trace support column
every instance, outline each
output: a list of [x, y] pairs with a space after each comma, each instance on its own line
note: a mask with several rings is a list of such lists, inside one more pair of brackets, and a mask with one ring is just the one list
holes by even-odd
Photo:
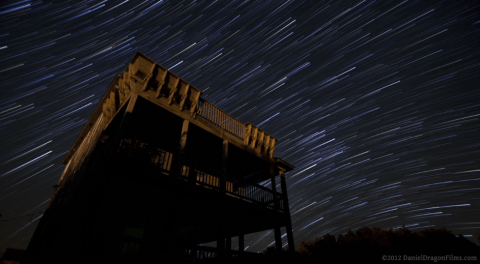
[[[168, 241], [164, 241], [166, 244], [163, 250], [164, 253], [175, 257], [181, 255], [183, 248], [180, 248], [176, 245], [179, 245], [178, 236], [179, 236], [180, 224], [178, 220], [178, 200], [179, 192], [177, 184], [171, 184], [169, 193], [171, 193], [170, 201], [170, 208], [168, 218], [165, 222], [166, 222], [164, 237], [168, 239]], [[182, 127], [181, 135], [178, 150], [178, 155], [174, 155], [172, 163], [174, 164], [174, 173], [181, 173], [181, 167], [184, 157], [183, 157], [185, 150], [189, 124], [189, 120], [184, 120]]]
[[[273, 196], [275, 213], [277, 214], [279, 210], [279, 203], [277, 195], [275, 177], [275, 165], [272, 163], [270, 166], [271, 185], [272, 187]], [[282, 250], [281, 231], [279, 223], [275, 220], [274, 227], [274, 232], [275, 242], [276, 252], [281, 254]]]
[[294, 253], [295, 251], [294, 245], [292, 228], [290, 211], [289, 208], [288, 196], [287, 192], [285, 176], [285, 169], [281, 168], [280, 169], [280, 174], [282, 191], [284, 208], [285, 217], [287, 218], [286, 230], [288, 243], [289, 252]]
[[228, 142], [227, 140], [223, 140], [222, 153], [222, 173], [220, 181], [220, 189], [222, 194], [225, 195], [226, 195], [226, 186], [227, 170], [228, 150]]
[[225, 237], [226, 239], [225, 230], [225, 220], [224, 222], [225, 214], [225, 210], [226, 180], [227, 169], [228, 147], [228, 141], [224, 139], [222, 147], [222, 172], [220, 176], [220, 188], [221, 198], [219, 212], [220, 212], [219, 227], [219, 237], [217, 240], [217, 247], [220, 259], [225, 257]]
[[[191, 166], [187, 166], [187, 164], [182, 164], [182, 161], [185, 161], [185, 149], [186, 145], [189, 126], [189, 122], [188, 120], [184, 120], [183, 122], [179, 146], [178, 152], [179, 154], [177, 158], [177, 167], [179, 171], [179, 173], [186, 173], [185, 175], [187, 176], [189, 183], [190, 181], [193, 185], [194, 184], [196, 180], [195, 178], [196, 176]], [[185, 172], [182, 170], [184, 169], [186, 170]]]
[[184, 120], [183, 122], [181, 136], [179, 146], [179, 150], [180, 154], [184, 154], [186, 143], [188, 131], [189, 126], [189, 122], [188, 120]]

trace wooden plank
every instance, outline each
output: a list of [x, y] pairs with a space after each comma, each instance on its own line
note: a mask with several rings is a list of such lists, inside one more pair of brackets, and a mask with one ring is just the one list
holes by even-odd
[[172, 88], [169, 83], [169, 87], [171, 88], [168, 100], [168, 104], [171, 105], [173, 102], [175, 95], [176, 97], [177, 89], [178, 85], [180, 81], [180, 79], [179, 77], [175, 77], [177, 78], [174, 83]]
[[142, 89], [144, 91], [146, 91], [148, 87], [148, 85], [150, 81], [153, 76], [153, 73], [155, 69], [156, 65], [156, 63], [153, 63], [149, 70], [148, 70], [146, 79], [145, 79]]
[[190, 112], [192, 117], [195, 118], [198, 110], [199, 108], [199, 103], [200, 95], [201, 95], [200, 91], [198, 91], [193, 99], [192, 106], [191, 104]]
[[289, 249], [290, 252], [294, 252], [294, 245], [292, 228], [290, 212], [288, 198], [286, 183], [285, 176], [285, 169], [281, 168], [279, 168], [281, 183], [282, 192], [284, 205], [284, 213], [287, 220], [286, 228], [287, 238]]
[[184, 105], [187, 98], [189, 94], [190, 86], [188, 83], [183, 94], [182, 95], [179, 107], [180, 107], [180, 111], [183, 111]]
[[161, 92], [163, 87], [165, 84], [165, 80], [167, 76], [168, 72], [168, 70], [164, 70], [164, 71], [159, 80], [158, 79], [159, 83], [157, 87], [156, 98], [159, 98], [161, 96]]
[[274, 138], [273, 137], [270, 141], [269, 154], [269, 158], [272, 159], [273, 159], [275, 144], [276, 139]]
[[264, 131], [259, 131], [258, 139], [257, 144], [255, 147], [255, 151], [258, 153], [261, 153], [261, 149], [263, 145], [264, 135], [265, 135]]
[[251, 144], [250, 142], [250, 147], [251, 149], [255, 149], [257, 139], [258, 129], [256, 126], [253, 130]]

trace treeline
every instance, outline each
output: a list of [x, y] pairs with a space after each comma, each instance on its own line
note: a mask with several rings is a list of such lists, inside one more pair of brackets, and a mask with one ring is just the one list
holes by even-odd
[[[375, 227], [371, 229], [366, 226], [355, 231], [350, 230], [344, 235], [335, 236], [327, 234], [322, 237], [307, 241], [303, 240], [300, 246], [295, 252], [294, 256], [290, 256], [290, 263], [333, 263], [339, 261], [362, 261], [386, 263], [393, 261], [406, 261], [411, 262], [420, 261], [427, 262], [432, 260], [419, 259], [422, 255], [430, 257], [437, 256], [448, 256], [448, 258], [456, 257], [475, 256], [479, 261], [480, 247], [462, 236], [457, 236], [446, 228], [436, 229], [431, 228], [420, 231], [411, 231], [404, 227], [396, 230], [385, 230]], [[268, 255], [275, 255], [275, 247], [270, 247], [262, 252]], [[478, 238], [480, 243], [480, 235]]]
[[[265, 256], [259, 263], [274, 263], [278, 264], [285, 263], [311, 264], [316, 263], [356, 263], [360, 262], [373, 263], [404, 262], [416, 263], [451, 261], [453, 257], [476, 257], [477, 262], [480, 258], [480, 247], [462, 236], [457, 236], [451, 231], [445, 228], [437, 229], [432, 228], [419, 231], [411, 231], [404, 227], [396, 230], [385, 230], [375, 227], [371, 229], [366, 226], [355, 231], [350, 230], [344, 235], [335, 236], [328, 234], [318, 237], [313, 240], [303, 240], [294, 254], [290, 254], [287, 249], [283, 249], [284, 254], [278, 256], [274, 247], [269, 247], [263, 251], [263, 255], [271, 255], [272, 257]], [[8, 248], [1, 258], [0, 263], [20, 263], [24, 250]], [[428, 259], [415, 259], [416, 256], [422, 258], [422, 254], [425, 257], [446, 257], [450, 259]], [[255, 260], [249, 260], [248, 263], [256, 263]], [[480, 234], [477, 238], [480, 243]], [[471, 263], [476, 260], [470, 259]], [[237, 261], [231, 263], [241, 263]]]

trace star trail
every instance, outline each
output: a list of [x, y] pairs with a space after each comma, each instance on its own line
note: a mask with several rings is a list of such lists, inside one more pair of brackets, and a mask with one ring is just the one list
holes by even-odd
[[[0, 215], [0, 250], [10, 247], [26, 248], [38, 221], [47, 205], [64, 168], [61, 162], [116, 74], [122, 72], [138, 50], [205, 92], [204, 98], [244, 123], [251, 122], [278, 139], [274, 154], [297, 167], [286, 175], [295, 244], [328, 233], [338, 235], [363, 227], [397, 228], [404, 225], [413, 230], [447, 227], [475, 242], [480, 230], [480, 80], [480, 18], [478, 1], [301, 1], [291, 0], [233, 1], [128, 1], [30, 1], [3, 1], [0, 5]], [[245, 250], [256, 252], [274, 244], [273, 231], [245, 235]], [[232, 239], [232, 249], [238, 248], [237, 240]]]

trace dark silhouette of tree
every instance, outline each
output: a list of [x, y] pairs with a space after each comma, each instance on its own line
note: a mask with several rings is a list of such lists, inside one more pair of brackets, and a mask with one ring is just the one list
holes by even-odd
[[0, 259], [0, 263], [5, 263], [10, 262], [8, 263], [13, 263], [17, 262], [18, 263], [20, 262], [23, 255], [24, 251], [23, 249], [7, 248], [3, 255]]
[[[327, 260], [332, 261], [347, 260], [352, 261], [367, 260], [370, 262], [381, 262], [385, 263], [388, 260], [383, 260], [382, 256], [386, 255], [395, 257], [401, 261], [403, 261], [404, 256], [418, 256], [422, 255], [435, 256], [443, 256], [447, 255], [462, 256], [475, 256], [479, 259], [480, 248], [470, 241], [462, 236], [456, 236], [449, 230], [444, 227], [440, 229], [430, 229], [414, 232], [404, 227], [394, 231], [391, 227], [388, 231], [377, 227], [372, 228], [364, 227], [354, 231], [350, 230], [344, 235], [339, 235], [337, 239], [334, 235], [327, 234], [322, 237], [307, 241], [303, 240], [297, 251], [303, 263], [319, 263]], [[395, 261], [394, 258], [389, 261]]]
[[[289, 263], [332, 263], [342, 261], [356, 263], [360, 261], [368, 261], [368, 263], [384, 263], [392, 261], [407, 261], [403, 259], [408, 256], [444, 256], [448, 255], [464, 257], [465, 256], [475, 256], [480, 260], [480, 247], [478, 246], [461, 235], [457, 236], [444, 227], [439, 229], [435, 229], [431, 228], [420, 231], [415, 231], [409, 230], [403, 226], [403, 228], [386, 230], [376, 227], [372, 228], [364, 227], [355, 231], [349, 230], [346, 234], [336, 237], [329, 234], [324, 234], [321, 238], [317, 237], [313, 240], [303, 240]], [[275, 247], [270, 247], [262, 252], [267, 255], [275, 256]], [[384, 260], [383, 255], [392, 258]], [[414, 262], [410, 260], [409, 263]]]

